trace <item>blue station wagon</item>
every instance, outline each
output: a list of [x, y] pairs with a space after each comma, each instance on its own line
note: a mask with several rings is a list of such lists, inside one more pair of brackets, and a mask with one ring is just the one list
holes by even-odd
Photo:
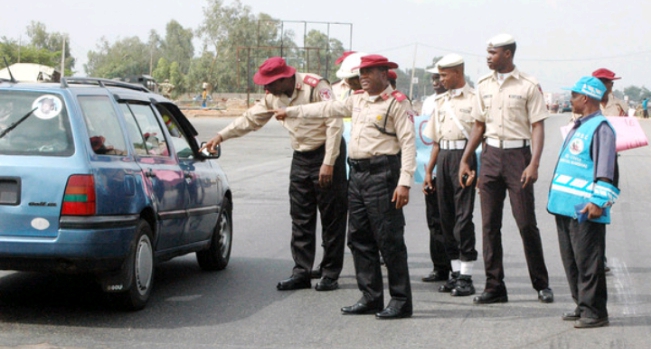
[[95, 275], [103, 290], [127, 309], [138, 310], [146, 305], [152, 289], [156, 264], [187, 253], [195, 253], [200, 267], [210, 271], [224, 269], [229, 262], [232, 238], [232, 197], [226, 176], [216, 161], [220, 154], [200, 153], [196, 130], [175, 104], [141, 86], [111, 80], [91, 78], [63, 78], [60, 83], [29, 84], [0, 80], [0, 269]]

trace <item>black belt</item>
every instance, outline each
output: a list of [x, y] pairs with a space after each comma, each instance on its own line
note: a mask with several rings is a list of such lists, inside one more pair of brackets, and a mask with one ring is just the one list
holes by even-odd
[[357, 172], [376, 172], [388, 169], [390, 166], [395, 165], [400, 166], [400, 153], [395, 155], [382, 155], [376, 156], [366, 159], [354, 159], [348, 158], [347, 161], [350, 167]]

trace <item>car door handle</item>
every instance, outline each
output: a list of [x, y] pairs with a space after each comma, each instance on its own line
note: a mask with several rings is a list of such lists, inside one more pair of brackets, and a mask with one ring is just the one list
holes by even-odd
[[148, 177], [152, 178], [156, 177], [156, 175], [150, 167], [145, 173], [145, 176]]

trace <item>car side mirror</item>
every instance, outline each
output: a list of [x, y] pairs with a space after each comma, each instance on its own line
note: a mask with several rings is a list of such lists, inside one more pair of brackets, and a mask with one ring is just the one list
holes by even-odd
[[213, 150], [212, 152], [205, 148], [204, 148], [207, 143], [208, 142], [202, 142], [200, 148], [200, 149], [204, 149], [201, 152], [202, 157], [208, 159], [218, 159], [221, 155], [221, 145], [217, 145]]

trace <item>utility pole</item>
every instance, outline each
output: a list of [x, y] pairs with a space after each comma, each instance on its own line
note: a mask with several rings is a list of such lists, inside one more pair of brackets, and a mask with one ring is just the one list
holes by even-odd
[[415, 70], [417, 51], [417, 47], [418, 43], [415, 43], [415, 46], [413, 59], [411, 76], [410, 87], [409, 96], [410, 100], [412, 99], [413, 95], [413, 90], [414, 80]]
[[65, 75], [65, 56], [66, 40], [67, 36], [66, 35], [62, 35], [63, 40], [62, 41], [62, 45], [61, 64], [61, 69], [60, 76], [62, 79]]

